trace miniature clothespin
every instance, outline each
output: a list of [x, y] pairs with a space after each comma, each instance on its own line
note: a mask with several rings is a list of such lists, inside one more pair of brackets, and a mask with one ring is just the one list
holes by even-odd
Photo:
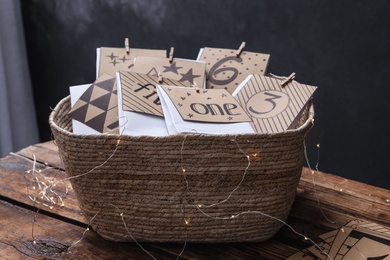
[[200, 93], [200, 91], [199, 87], [198, 87], [196, 82], [193, 82], [192, 87], [197, 91], [195, 92]]
[[158, 73], [158, 82], [161, 83], [163, 82], [163, 80], [160, 70]]
[[236, 52], [236, 56], [239, 57], [244, 48], [246, 43], [244, 42], [242, 42], [239, 48]]
[[295, 72], [291, 73], [293, 74], [289, 74], [291, 75], [289, 76], [282, 82], [281, 81], [281, 86], [284, 87], [291, 81], [295, 78]]
[[174, 47], [171, 47], [169, 55], [169, 62], [172, 63], [173, 61], [173, 59]]
[[129, 45], [129, 39], [127, 38], [125, 38], [125, 42], [124, 42], [127, 55], [128, 53], [129, 55], [130, 50]]

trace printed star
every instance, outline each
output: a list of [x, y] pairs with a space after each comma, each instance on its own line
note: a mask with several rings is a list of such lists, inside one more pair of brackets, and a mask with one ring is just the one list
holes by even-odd
[[187, 92], [187, 96], [191, 96], [191, 93]]
[[211, 100], [213, 98], [209, 97], [208, 96], [207, 100]]
[[181, 107], [184, 105], [182, 103], [178, 103], [178, 106]]
[[233, 118], [232, 117], [228, 117], [228, 120], [232, 120]]
[[115, 58], [119, 57], [117, 56], [115, 56], [112, 51], [111, 55], [109, 55], [105, 56], [108, 57], [112, 60]]
[[226, 97], [226, 94], [222, 94], [222, 97]]
[[178, 70], [182, 68], [183, 67], [178, 67], [176, 66], [176, 62], [174, 62], [169, 66], [162, 66], [166, 69], [162, 72], [164, 73], [165, 72], [170, 72], [170, 71], [176, 74], [180, 74], [178, 72]]
[[127, 60], [131, 60], [129, 59], [127, 59], [125, 55], [122, 56], [124, 57], [119, 60], [123, 60], [122, 61], [124, 64]]
[[200, 75], [193, 75], [193, 72], [192, 67], [188, 72], [184, 74], [179, 74], [183, 76], [182, 77], [179, 81], [181, 82], [186, 81], [191, 82], [189, 83], [194, 84], [194, 78], [200, 77]]
[[208, 91], [207, 90], [203, 90], [203, 94], [207, 93]]
[[120, 63], [115, 60], [117, 59], [115, 59], [111, 62], [109, 62], [113, 64], [114, 67], [117, 63]]
[[189, 113], [187, 116], [190, 118], [194, 117], [193, 116], [193, 114]]
[[181, 97], [182, 100], [185, 100], [187, 98], [185, 97]]

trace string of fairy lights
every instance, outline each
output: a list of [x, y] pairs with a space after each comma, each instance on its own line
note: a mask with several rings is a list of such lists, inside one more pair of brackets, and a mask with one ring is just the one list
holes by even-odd
[[[101, 167], [114, 157], [121, 142], [121, 133], [111, 154], [104, 162], [84, 173], [74, 176], [58, 179], [54, 176], [48, 176], [44, 174], [50, 169], [54, 169], [48, 163], [44, 163], [45, 169], [37, 169], [37, 161], [35, 155], [33, 155], [33, 164], [32, 169], [25, 171], [25, 176], [29, 183], [27, 189], [29, 199], [36, 203], [40, 204], [51, 209], [55, 206], [65, 206], [64, 199], [69, 192], [68, 183], [69, 179], [78, 178], [92, 173], [97, 169]], [[246, 177], [247, 172], [251, 165], [251, 158], [256, 158], [259, 154], [255, 152], [249, 155], [242, 150], [236, 139], [233, 139], [239, 150], [247, 160], [247, 164], [244, 169], [241, 178], [237, 184], [225, 198], [214, 203], [208, 204], [194, 204], [186, 203], [185, 206], [194, 207], [205, 216], [217, 220], [226, 220], [236, 218], [248, 214], [258, 214], [277, 221], [281, 223], [295, 234], [301, 237], [312, 244], [325, 255], [330, 259], [332, 259], [321, 247], [310, 238], [294, 229], [291, 225], [282, 220], [264, 212], [249, 209], [235, 214], [228, 214], [225, 216], [213, 216], [204, 211], [205, 208], [211, 208], [221, 204], [227, 202], [231, 197], [240, 187]], [[326, 220], [333, 224], [339, 224], [335, 221], [329, 219], [326, 215], [323, 210], [317, 193], [315, 177], [315, 171], [312, 169], [308, 158], [306, 145], [304, 140], [304, 154], [308, 168], [311, 170], [312, 180], [314, 191], [314, 195], [317, 201], [318, 207]], [[122, 211], [119, 215], [126, 231], [132, 240], [148, 255], [153, 259], [157, 259], [152, 254], [143, 247], [131, 233], [126, 223], [126, 216]], [[97, 212], [89, 221], [88, 225], [82, 234], [81, 238], [72, 244], [68, 249], [69, 250], [82, 241], [91, 224], [95, 218], [100, 212]], [[186, 177], [187, 168], [182, 165], [181, 168], [182, 174], [185, 181], [186, 188], [188, 193], [192, 194], [190, 185]], [[180, 152], [181, 165], [183, 161], [183, 153], [185, 146], [186, 139], [189, 134], [184, 134]], [[187, 243], [187, 233], [181, 252], [178, 254], [177, 259], [184, 253]], [[192, 220], [184, 215], [183, 222], [184, 225], [190, 225]], [[317, 159], [316, 169], [318, 172], [319, 159]], [[320, 150], [320, 145], [317, 143], [317, 149]], [[390, 202], [388, 198], [385, 202]], [[121, 210], [114, 205], [117, 209]]]
[[[39, 191], [38, 195], [43, 202], [39, 201], [36, 196], [27, 195], [35, 203], [40, 203], [44, 206], [48, 206], [51, 210], [60, 200], [61, 206], [65, 206], [62, 196], [53, 189], [60, 183], [64, 183], [74, 178], [78, 178], [89, 174], [103, 166], [114, 157], [121, 141], [120, 136], [116, 143], [115, 148], [109, 157], [102, 163], [94, 167], [90, 170], [81, 174], [58, 180], [54, 178], [48, 178], [42, 174], [43, 170], [37, 170], [36, 167], [37, 162], [34, 154], [34, 160], [32, 170], [25, 171], [28, 173], [32, 173], [33, 177], [31, 178], [33, 185], [33, 190], [38, 189]], [[240, 181], [225, 198], [217, 202], [210, 204], [187, 204], [186, 206], [196, 207], [204, 216], [217, 220], [226, 220], [236, 218], [246, 214], [258, 214], [278, 221], [290, 229], [294, 233], [300, 236], [305, 240], [310, 242], [326, 255], [329, 256], [324, 250], [311, 239], [303, 234], [297, 231], [291, 226], [284, 221], [261, 211], [248, 210], [225, 216], [213, 216], [205, 212], [202, 208], [210, 208], [219, 205], [228, 201], [236, 190], [240, 188], [240, 186], [244, 180], [251, 163], [251, 156], [245, 153], [239, 145], [236, 139], [233, 139], [239, 150], [247, 160], [247, 164], [244, 170]], [[131, 233], [126, 223], [124, 213], [120, 213], [120, 216], [126, 231], [133, 241], [147, 254], [152, 258], [156, 259], [152, 254], [143, 247]], [[99, 213], [98, 211], [89, 221], [88, 227], [84, 231], [80, 239], [71, 245], [68, 249], [69, 250], [77, 244], [81, 242], [94, 219]], [[191, 193], [188, 181], [186, 179], [186, 168], [182, 166], [181, 170], [185, 179], [186, 187], [188, 192]], [[187, 135], [186, 133], [183, 139], [180, 153], [181, 163], [183, 160], [183, 152]], [[192, 222], [190, 218], [184, 217], [183, 221], [184, 225], [188, 225]], [[184, 252], [187, 242], [186, 238], [182, 249], [177, 258], [179, 258]], [[259, 153], [255, 152], [252, 157], [257, 157]], [[66, 192], [62, 194], [63, 196], [69, 193], [67, 188]], [[38, 176], [44, 177], [40, 180]]]

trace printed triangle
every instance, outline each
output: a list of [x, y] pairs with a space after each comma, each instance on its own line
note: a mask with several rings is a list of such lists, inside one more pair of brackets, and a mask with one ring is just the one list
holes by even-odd
[[103, 114], [101, 113], [105, 113], [105, 111], [93, 105], [89, 104], [87, 110], [87, 112], [85, 118], [85, 123], [86, 123], [97, 116]]
[[85, 123], [87, 125], [92, 128], [101, 133], [103, 133], [104, 128], [104, 124], [106, 117], [106, 112], [104, 112], [99, 115], [91, 119]]
[[112, 92], [114, 84], [115, 84], [115, 78], [113, 78], [99, 82], [95, 82], [95, 84], [94, 85], [106, 90], [110, 92]]
[[112, 96], [111, 93], [107, 93], [107, 94], [101, 96], [91, 101], [90, 104], [91, 104], [103, 110], [108, 110], [110, 102], [111, 96]]
[[89, 104], [85, 103], [84, 104], [68, 114], [72, 117], [70, 118], [72, 118], [80, 122], [84, 123], [88, 109]]

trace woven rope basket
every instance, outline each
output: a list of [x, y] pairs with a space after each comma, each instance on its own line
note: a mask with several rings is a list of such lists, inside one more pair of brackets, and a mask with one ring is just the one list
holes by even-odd
[[182, 134], [161, 137], [113, 135], [87, 135], [73, 134], [71, 119], [67, 114], [70, 108], [70, 98], [67, 97], [60, 101], [51, 114], [49, 121], [61, 157], [82, 211], [95, 231], [106, 239], [116, 241], [192, 242], [227, 242], [264, 241], [272, 237], [283, 225], [279, 220], [286, 221], [295, 197], [296, 190], [301, 174], [304, 157], [304, 144], [306, 135], [313, 124], [314, 110], [312, 104], [306, 108], [296, 129], [276, 134], [250, 134], [226, 135]]

